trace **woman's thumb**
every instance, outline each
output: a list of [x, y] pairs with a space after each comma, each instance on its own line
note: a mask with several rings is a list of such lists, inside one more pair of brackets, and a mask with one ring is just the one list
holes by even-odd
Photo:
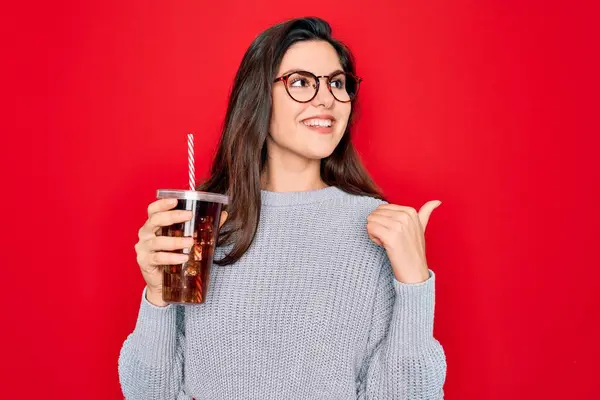
[[227, 211], [222, 211], [221, 214], [219, 229], [225, 223], [228, 217], [228, 215]]

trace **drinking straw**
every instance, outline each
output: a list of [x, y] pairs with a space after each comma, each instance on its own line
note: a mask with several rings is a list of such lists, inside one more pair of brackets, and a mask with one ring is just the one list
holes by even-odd
[[188, 151], [188, 161], [189, 183], [189, 190], [194, 191], [196, 190], [195, 178], [194, 157], [194, 136], [192, 132], [187, 135]]

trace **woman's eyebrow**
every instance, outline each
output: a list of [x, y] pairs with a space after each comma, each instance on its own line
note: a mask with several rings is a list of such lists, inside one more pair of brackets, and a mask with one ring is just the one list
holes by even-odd
[[305, 71], [305, 70], [297, 68], [295, 69], [291, 69], [279, 75], [281, 76], [297, 72], [301, 71]]
[[[296, 68], [288, 70], [287, 71], [279, 75], [281, 76], [297, 72], [311, 72], [304, 69], [299, 68]], [[343, 70], [339, 69], [336, 70], [332, 72], [328, 75], [326, 76], [332, 76], [339, 73], [344, 72]]]

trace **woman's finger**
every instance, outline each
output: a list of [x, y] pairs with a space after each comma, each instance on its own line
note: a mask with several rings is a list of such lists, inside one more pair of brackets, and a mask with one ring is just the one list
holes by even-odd
[[189, 248], [194, 245], [194, 239], [191, 237], [178, 237], [162, 236], [158, 236], [148, 240], [147, 249], [151, 251], [174, 250], [178, 250], [182, 249]]
[[226, 221], [228, 217], [228, 212], [226, 211], [222, 211], [221, 214], [219, 227], [223, 227], [222, 226]]
[[367, 224], [367, 232], [370, 239], [378, 245], [383, 246], [383, 242], [379, 238], [385, 237], [388, 233], [388, 228], [376, 222], [372, 221]]
[[185, 210], [176, 210], [174, 211], [164, 211], [155, 213], [149, 217], [145, 225], [144, 231], [147, 233], [151, 232], [153, 234], [161, 227], [169, 226], [176, 223], [180, 223], [188, 221], [192, 218], [192, 212]]
[[148, 217], [149, 217], [154, 214], [161, 211], [165, 211], [169, 210], [173, 208], [177, 205], [177, 200], [175, 199], [160, 199], [151, 203], [148, 207]]
[[164, 265], [172, 265], [183, 264], [189, 260], [190, 255], [185, 255], [177, 253], [161, 252], [153, 252], [149, 254], [150, 261], [149, 264], [157, 266]]
[[391, 218], [386, 216], [383, 216], [379, 214], [371, 213], [367, 218], [367, 222], [370, 223], [376, 223], [389, 229], [393, 229], [398, 222]]

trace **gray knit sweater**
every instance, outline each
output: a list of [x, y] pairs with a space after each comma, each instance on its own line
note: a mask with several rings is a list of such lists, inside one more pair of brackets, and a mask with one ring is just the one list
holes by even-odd
[[[369, 240], [366, 229], [366, 218], [382, 201], [370, 197], [350, 195], [331, 185], [324, 189], [301, 192], [262, 192], [261, 214], [258, 229], [251, 247], [235, 264], [228, 266], [213, 265], [206, 302], [201, 305], [156, 307], [146, 300], [144, 291], [135, 329], [124, 342], [119, 359], [119, 374], [122, 390], [127, 399], [270, 400], [442, 399], [446, 370], [444, 349], [433, 336], [435, 275], [431, 270], [429, 280], [416, 284], [404, 284], [395, 279], [385, 250]], [[214, 253], [219, 260], [230, 247], [219, 247]]]

